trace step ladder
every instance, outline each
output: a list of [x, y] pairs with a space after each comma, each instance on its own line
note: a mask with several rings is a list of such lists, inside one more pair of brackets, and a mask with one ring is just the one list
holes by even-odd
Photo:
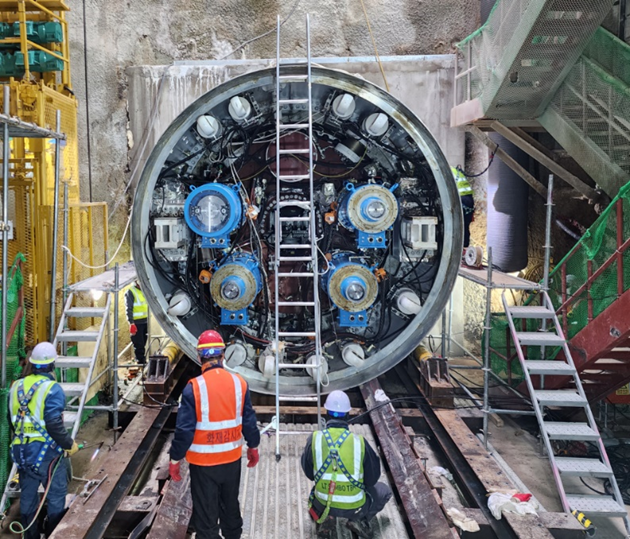
[[[60, 347], [64, 353], [68, 345], [81, 342], [91, 342], [95, 343], [92, 355], [88, 357], [82, 357], [59, 355], [55, 363], [56, 367], [61, 370], [61, 379], [59, 383], [67, 397], [66, 408], [63, 415], [64, 425], [71, 433], [72, 438], [75, 439], [81, 423], [81, 419], [92, 379], [100, 346], [106, 331], [111, 305], [111, 294], [107, 294], [107, 299], [104, 307], [84, 307], [75, 304], [75, 293], [70, 293], [65, 304], [53, 343], [54, 347]], [[17, 473], [17, 466], [13, 464], [0, 504], [1, 509], [5, 507], [6, 501], [11, 498], [19, 497], [20, 493], [19, 486], [11, 482]], [[85, 318], [100, 319], [97, 330], [72, 330], [68, 329], [70, 321]], [[88, 374], [83, 382], [70, 383], [66, 382], [66, 371], [71, 368], [88, 369]]]
[[[320, 404], [322, 353], [320, 319], [320, 305], [318, 289], [318, 250], [316, 232], [316, 216], [314, 202], [313, 179], [313, 127], [311, 71], [310, 22], [308, 14], [306, 20], [306, 59], [297, 62], [299, 69], [282, 69], [287, 65], [296, 66], [296, 61], [286, 62], [281, 59], [280, 40], [281, 21], [279, 16], [277, 23], [276, 97], [276, 191], [274, 276], [275, 290], [275, 329], [273, 345], [275, 353], [275, 394], [276, 414], [272, 421], [276, 431], [276, 459], [280, 461], [280, 402], [287, 399], [280, 395], [280, 369], [314, 369], [316, 385], [318, 420], [320, 425], [321, 413]], [[295, 363], [282, 363], [284, 343], [291, 338], [311, 338], [314, 343], [316, 360], [313, 364]], [[298, 332], [284, 332], [280, 330], [280, 317], [296, 307], [313, 308], [313, 330]], [[284, 301], [279, 298], [279, 278], [301, 280], [303, 290], [312, 291], [312, 301]], [[308, 173], [282, 175], [281, 157], [290, 154], [308, 155]], [[286, 223], [307, 222], [309, 243], [285, 242], [283, 233]], [[282, 106], [299, 104], [306, 105], [307, 117], [305, 121], [284, 123], [282, 117]], [[281, 149], [282, 138], [292, 131], [307, 132], [306, 148]], [[282, 84], [288, 82], [306, 83], [307, 98], [281, 98]], [[299, 182], [308, 186], [307, 201], [286, 194], [281, 197], [281, 189], [288, 182]], [[292, 262], [299, 263], [305, 270], [297, 272], [281, 272], [280, 267]], [[281, 215], [284, 208], [298, 208], [306, 215], [289, 217]]]
[[[559, 320], [547, 292], [541, 290], [542, 306], [509, 306], [504, 291], [502, 299], [511, 333], [540, 428], [541, 437], [546, 449], [564, 512], [570, 513], [573, 509], [589, 515], [623, 518], [627, 530], [630, 531], [630, 523], [616, 479], [613, 472], [601, 437], [577, 372]], [[565, 485], [567, 478], [588, 478], [610, 479], [613, 495], [595, 495], [570, 492], [571, 488]], [[588, 442], [597, 448], [598, 458], [559, 457], [555, 454], [551, 443], [556, 440]], [[586, 416], [586, 422], [554, 421], [545, 416], [545, 407], [583, 409]], [[575, 387], [571, 389], [555, 390], [544, 390], [544, 378], [548, 375], [572, 377]], [[515, 323], [518, 319], [538, 320], [542, 323], [540, 331], [518, 331]], [[545, 349], [549, 347], [561, 347], [566, 360], [545, 360]], [[541, 359], [527, 359], [523, 347], [541, 347]], [[540, 389], [534, 389], [532, 375], [540, 376]], [[548, 323], [550, 331], [546, 331]]]

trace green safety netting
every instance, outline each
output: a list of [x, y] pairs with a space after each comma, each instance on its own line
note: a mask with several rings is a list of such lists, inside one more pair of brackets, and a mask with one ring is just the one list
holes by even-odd
[[[22, 312], [7, 350], [7, 362], [6, 366], [7, 388], [0, 388], [0, 485], [6, 485], [11, 465], [10, 452], [10, 430], [7, 411], [9, 387], [21, 374], [20, 360], [25, 357], [24, 343], [25, 339], [25, 313]], [[23, 286], [23, 276], [19, 264], [25, 262], [25, 257], [18, 252], [7, 277], [7, 331], [15, 321], [19, 306], [20, 291]], [[0, 290], [0, 296], [5, 292]]]
[[[593, 318], [597, 317], [617, 299], [618, 295], [630, 289], [630, 248], [623, 252], [620, 266], [617, 253], [618, 244], [622, 244], [630, 238], [630, 183], [622, 188], [616, 197], [574, 247], [554, 269], [550, 274], [549, 295], [556, 309], [563, 305], [562, 274], [566, 274], [566, 291], [567, 297], [575, 296], [566, 310], [567, 339], [571, 339], [588, 324], [589, 312], [588, 292], [585, 290], [575, 295], [587, 281], [589, 273], [594, 274], [612, 258], [612, 263], [596, 278], [591, 282], [590, 291]], [[501, 313], [493, 313], [490, 340], [490, 361], [492, 370], [507, 381], [511, 367], [511, 384], [516, 387], [523, 379], [523, 373], [516, 358], [508, 365], [506, 358], [514, 354], [514, 349], [505, 315]], [[524, 331], [533, 331], [537, 329], [538, 320], [528, 320]], [[528, 351], [529, 359], [536, 359], [537, 347], [531, 347]], [[534, 294], [527, 300], [533, 304], [538, 303], [538, 295]], [[547, 351], [546, 358], [553, 358], [559, 349]], [[560, 316], [560, 323], [565, 324], [564, 316]]]

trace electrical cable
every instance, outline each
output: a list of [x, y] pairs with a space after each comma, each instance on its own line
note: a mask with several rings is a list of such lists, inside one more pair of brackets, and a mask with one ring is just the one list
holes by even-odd
[[[218, 61], [224, 60], [232, 55], [239, 50], [243, 48], [249, 44], [254, 42], [267, 36], [277, 31], [276, 27], [243, 43], [234, 49], [229, 53], [225, 55], [218, 59]], [[296, 0], [296, 1], [291, 10], [287, 16], [284, 20], [279, 23], [281, 28], [291, 17], [295, 11], [297, 7], [301, 0]]]
[[[63, 456], [59, 456], [56, 460], [51, 461], [48, 471], [48, 478], [47, 485], [44, 491], [43, 495], [33, 519], [25, 529], [20, 521], [16, 521], [12, 522], [9, 527], [10, 531], [15, 534], [18, 534], [22, 537], [37, 521], [39, 515], [43, 507], [50, 489], [54, 475], [62, 461]], [[20, 529], [14, 529], [14, 526], [18, 526]], [[53, 464], [55, 465], [53, 470]]]
[[365, 17], [368, 30], [371, 38], [375, 53], [376, 58], [382, 75], [384, 80], [385, 88], [389, 94], [390, 90], [383, 67], [378, 51], [375, 39], [372, 31], [368, 14], [365, 5], [364, 0], [360, 0], [363, 10]]
[[496, 153], [499, 148], [499, 144], [496, 144], [495, 150], [491, 153], [488, 165], [483, 171], [477, 174], [467, 174], [459, 164], [456, 169], [468, 178], [476, 178], [481, 176], [487, 172], [493, 163]]
[[82, 266], [91, 269], [100, 269], [105, 268], [111, 264], [116, 258], [123, 244], [129, 228], [132, 219], [133, 211], [131, 211], [128, 218], [127, 223], [119, 244], [115, 252], [110, 260], [101, 265], [94, 266], [87, 264], [83, 262], [74, 255], [66, 245], [62, 245], [62, 250], [66, 251], [71, 258]]

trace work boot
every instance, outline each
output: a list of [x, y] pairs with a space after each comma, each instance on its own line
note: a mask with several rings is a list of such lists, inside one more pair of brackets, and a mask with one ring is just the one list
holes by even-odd
[[361, 538], [367, 539], [371, 539], [373, 536], [372, 528], [369, 522], [364, 519], [358, 520], [348, 520], [346, 523], [346, 527], [351, 531]]
[[320, 524], [316, 524], [316, 535], [318, 539], [332, 539], [335, 533], [335, 527], [336, 521], [334, 517], [329, 517]]

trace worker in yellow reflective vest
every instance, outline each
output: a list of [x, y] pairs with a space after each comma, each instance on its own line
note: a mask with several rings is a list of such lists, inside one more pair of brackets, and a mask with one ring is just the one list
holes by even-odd
[[26, 539], [39, 539], [40, 534], [36, 520], [40, 503], [39, 486], [43, 485], [47, 489], [47, 516], [46, 531], [47, 537], [64, 515], [68, 481], [67, 458], [79, 450], [77, 443], [73, 440], [64, 426], [63, 415], [66, 399], [63, 389], [54, 379], [55, 361], [58, 355], [55, 348], [50, 342], [43, 342], [34, 347], [29, 360], [32, 367], [32, 373], [23, 379], [18, 380], [12, 385], [9, 395], [9, 403], [10, 422], [13, 430], [12, 453], [13, 460], [18, 468], [20, 491], [21, 528], [15, 532], [21, 532]]
[[136, 361], [139, 365], [144, 365], [146, 361], [146, 351], [148, 320], [148, 306], [143, 291], [141, 290], [140, 283], [136, 280], [129, 288], [125, 296], [126, 312], [127, 319], [129, 323], [130, 336], [134, 349]]
[[464, 241], [463, 245], [464, 249], [468, 247], [470, 243], [470, 224], [472, 223], [474, 215], [474, 205], [473, 190], [465, 175], [459, 167], [451, 167], [452, 172], [457, 185], [457, 187], [462, 205], [464, 222]]
[[335, 390], [329, 394], [324, 405], [330, 417], [325, 430], [314, 432], [308, 440], [301, 458], [302, 468], [307, 478], [315, 482], [309, 498], [309, 509], [311, 516], [318, 524], [318, 537], [332, 537], [334, 530], [334, 516], [347, 519], [346, 526], [361, 538], [368, 538], [372, 536], [371, 520], [384, 508], [392, 495], [392, 491], [386, 484], [378, 482], [381, 472], [379, 458], [367, 441], [361, 436], [350, 432], [347, 417], [351, 408], [348, 396], [343, 391]]

